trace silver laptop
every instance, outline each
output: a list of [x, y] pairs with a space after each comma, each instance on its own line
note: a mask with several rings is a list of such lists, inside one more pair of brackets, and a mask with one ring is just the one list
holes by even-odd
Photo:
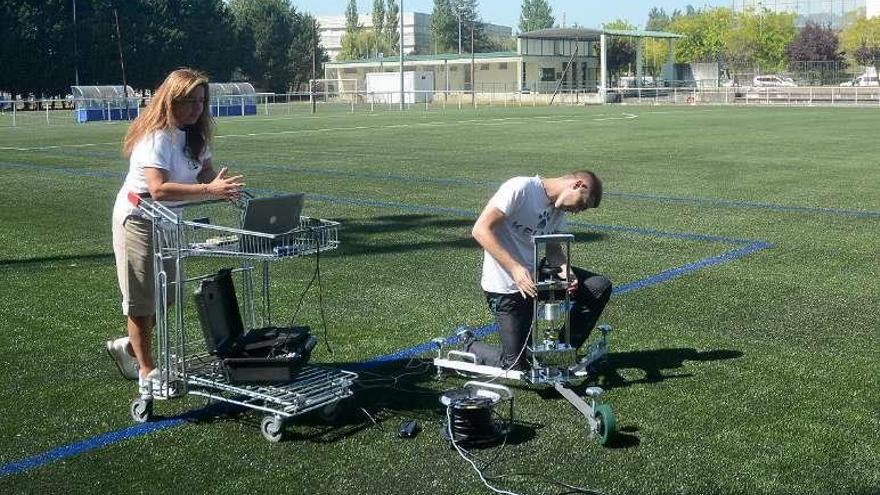
[[287, 233], [298, 227], [305, 197], [304, 192], [284, 195], [251, 199], [246, 206], [242, 226], [243, 230], [258, 232], [275, 235]]

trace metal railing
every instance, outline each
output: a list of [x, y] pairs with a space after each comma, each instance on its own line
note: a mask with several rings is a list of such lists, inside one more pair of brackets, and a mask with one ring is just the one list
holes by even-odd
[[[437, 111], [460, 110], [489, 107], [538, 107], [551, 105], [578, 105], [622, 102], [644, 104], [798, 105], [880, 105], [880, 86], [828, 86], [760, 87], [746, 86], [718, 87], [714, 85], [675, 85], [659, 87], [608, 87], [604, 100], [596, 89], [589, 88], [536, 91], [526, 89], [517, 91], [509, 85], [498, 84], [494, 87], [478, 85], [478, 90], [436, 91], [404, 91], [404, 106], [405, 110]], [[301, 92], [225, 98], [222, 102], [212, 102], [211, 109], [216, 117], [241, 116], [260, 118], [283, 118], [313, 114], [400, 111], [400, 92], [341, 91], [337, 92]], [[139, 99], [139, 107], [127, 112], [125, 108], [97, 107], [99, 112], [109, 115], [115, 110], [114, 119], [77, 125], [77, 110], [70, 108], [72, 101], [61, 99], [28, 100], [0, 100], [0, 128], [11, 127], [81, 125], [110, 125], [133, 120], [148, 99]]]

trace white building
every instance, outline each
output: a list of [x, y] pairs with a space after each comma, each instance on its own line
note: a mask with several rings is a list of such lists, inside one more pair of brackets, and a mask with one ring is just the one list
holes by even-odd
[[[431, 28], [432, 16], [428, 14], [416, 12], [405, 12], [403, 16], [404, 28], [403, 38], [405, 54], [417, 53], [422, 54], [429, 54], [437, 52], [432, 42], [432, 32]], [[335, 61], [341, 51], [341, 42], [346, 29], [345, 16], [325, 16], [317, 18], [320, 28], [321, 43], [331, 60]], [[484, 23], [483, 28], [485, 34], [490, 37], [512, 37], [512, 28], [506, 26]], [[372, 15], [359, 15], [359, 24], [367, 29], [372, 29]]]
[[797, 14], [798, 25], [804, 25], [808, 20], [822, 24], [829, 24], [836, 29], [842, 28], [853, 15], [860, 11], [864, 11], [868, 18], [880, 15], [880, 0], [733, 0], [733, 11], [740, 12], [749, 9], [766, 9], [779, 12], [791, 12]]
[[[671, 67], [674, 41], [682, 36], [673, 33], [572, 28], [557, 28], [518, 34], [518, 51], [505, 52], [466, 54], [409, 55], [403, 58], [404, 72], [431, 73], [435, 91], [443, 93], [474, 90], [478, 93], [496, 94], [501, 93], [553, 93], [558, 90], [605, 93], [609, 79], [607, 67], [608, 38], [624, 37], [638, 40], [636, 54], [636, 78], [640, 80], [643, 76], [642, 68], [644, 59], [642, 38], [665, 39], [668, 43], [668, 60]], [[336, 85], [340, 92], [364, 91], [367, 74], [379, 72], [400, 72], [400, 62], [397, 57], [348, 61], [338, 61], [325, 64], [325, 79], [338, 81]]]

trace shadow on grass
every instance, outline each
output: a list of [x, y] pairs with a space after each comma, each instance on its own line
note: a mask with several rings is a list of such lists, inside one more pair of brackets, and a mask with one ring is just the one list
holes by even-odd
[[[479, 249], [478, 244], [471, 237], [470, 231], [475, 220], [451, 218], [445, 215], [426, 214], [410, 215], [390, 215], [373, 217], [366, 219], [336, 219], [343, 225], [340, 234], [341, 245], [339, 256], [352, 256], [389, 253], [403, 253], [424, 250], [447, 249]], [[599, 233], [578, 233], [575, 242], [595, 242], [603, 239], [606, 235]], [[391, 236], [395, 239], [377, 240], [377, 236]], [[409, 242], [405, 240], [420, 237], [428, 239]], [[450, 231], [443, 234], [444, 229]]]
[[38, 266], [44, 264], [54, 263], [104, 261], [114, 261], [114, 254], [112, 253], [100, 253], [86, 254], [66, 255], [37, 257], [33, 258], [11, 259], [6, 259], [0, 260], [0, 268], [8, 268]]
[[[608, 364], [599, 373], [599, 384], [605, 388], [610, 389], [642, 384], [658, 383], [670, 379], [690, 378], [694, 375], [690, 373], [675, 373], [671, 371], [683, 368], [685, 361], [716, 361], [740, 358], [744, 353], [734, 350], [698, 351], [692, 348], [670, 348], [645, 351], [619, 352], [612, 352], [608, 354]], [[621, 375], [620, 370], [637, 369], [644, 372], [644, 376], [636, 380], [628, 380]]]

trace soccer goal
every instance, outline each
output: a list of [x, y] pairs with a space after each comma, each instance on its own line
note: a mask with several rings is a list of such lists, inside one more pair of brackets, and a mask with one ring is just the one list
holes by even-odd
[[313, 101], [320, 102], [349, 102], [353, 104], [357, 101], [359, 90], [359, 83], [358, 79], [313, 79], [309, 81], [310, 97]]

